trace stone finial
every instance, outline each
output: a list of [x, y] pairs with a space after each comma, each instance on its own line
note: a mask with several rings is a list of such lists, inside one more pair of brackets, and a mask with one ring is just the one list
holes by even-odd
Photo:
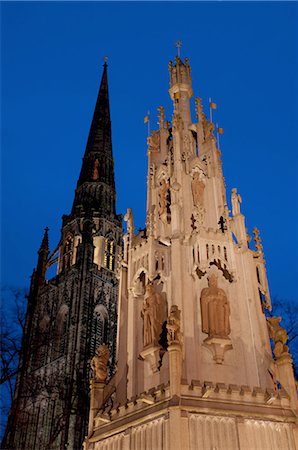
[[262, 255], [263, 255], [263, 247], [261, 243], [260, 232], [258, 228], [256, 227], [255, 226], [253, 230], [254, 240], [257, 252]]
[[289, 353], [288, 349], [289, 350], [287, 345], [285, 345], [288, 339], [288, 336], [286, 330], [280, 326], [280, 322], [282, 319], [282, 317], [269, 317], [271, 318], [267, 318], [267, 322], [269, 333], [270, 338], [273, 340], [274, 346], [274, 354], [277, 359], [281, 357], [282, 355], [287, 354]]
[[165, 108], [162, 106], [161, 106], [157, 108], [158, 112], [158, 117], [159, 121], [158, 122], [160, 129], [166, 128], [165, 127]]
[[110, 354], [108, 346], [106, 344], [102, 344], [97, 348], [96, 353], [92, 359], [91, 362], [91, 366], [93, 373], [93, 377], [96, 382], [99, 382], [104, 383], [106, 380], [108, 373], [108, 363]]
[[196, 97], [195, 101], [195, 105], [196, 117], [200, 120], [202, 120], [203, 114], [202, 99], [200, 97]]

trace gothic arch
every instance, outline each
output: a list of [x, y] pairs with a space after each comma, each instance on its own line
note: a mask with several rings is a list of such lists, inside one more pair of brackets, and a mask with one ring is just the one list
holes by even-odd
[[55, 344], [54, 346], [56, 354], [62, 355], [64, 353], [66, 341], [66, 334], [68, 322], [69, 312], [69, 307], [65, 303], [60, 306], [60, 307], [57, 314], [56, 319], [54, 335], [54, 340]]

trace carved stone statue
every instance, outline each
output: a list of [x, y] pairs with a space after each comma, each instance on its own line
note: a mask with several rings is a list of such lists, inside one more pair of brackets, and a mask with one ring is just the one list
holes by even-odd
[[191, 187], [192, 191], [193, 199], [194, 204], [196, 207], [203, 206], [204, 202], [203, 194], [204, 194], [205, 185], [202, 180], [201, 182], [200, 175], [198, 172], [194, 172], [193, 177], [193, 179], [191, 183]]
[[285, 345], [288, 339], [288, 336], [286, 330], [280, 326], [280, 322], [282, 319], [282, 317], [270, 317], [272, 318], [267, 318], [267, 322], [269, 331], [270, 338], [273, 340], [274, 346], [274, 353], [276, 358], [278, 358], [284, 353], [288, 353], [288, 346]]
[[208, 288], [203, 288], [201, 295], [201, 303], [202, 325], [202, 331], [212, 337], [216, 337], [227, 338], [230, 333], [230, 327], [229, 320], [230, 310], [227, 297], [223, 289], [219, 288], [217, 285], [217, 277], [215, 274], [211, 274], [208, 279]]
[[166, 319], [167, 314], [166, 307], [166, 300], [161, 294], [156, 292], [154, 286], [151, 284], [147, 284], [146, 289], [145, 298], [141, 315], [142, 315], [144, 323], [144, 347], [151, 345], [158, 345], [158, 343], [162, 329], [162, 325]]
[[160, 132], [158, 131], [153, 131], [149, 137], [147, 138], [148, 148], [148, 152], [157, 151], [159, 150], [160, 144]]
[[232, 192], [231, 200], [232, 204], [232, 212], [233, 216], [237, 216], [235, 215], [240, 214], [240, 204], [242, 203], [242, 199], [240, 195], [238, 194], [237, 193], [237, 189], [233, 187]]
[[96, 181], [97, 179], [98, 181], [99, 175], [99, 162], [97, 158], [94, 162], [93, 169], [92, 180]]
[[110, 355], [108, 346], [106, 344], [102, 344], [104, 345], [101, 345], [97, 348], [95, 356], [92, 358], [91, 362], [91, 366], [93, 373], [93, 377], [96, 382], [105, 382], [108, 372], [108, 365], [109, 357]]
[[158, 212], [160, 216], [166, 212], [167, 203], [168, 201], [168, 197], [169, 183], [164, 179], [162, 179], [160, 185], [159, 192], [158, 190], [159, 200], [159, 208]]
[[170, 314], [168, 318], [166, 328], [167, 326], [168, 333], [167, 335], [168, 345], [170, 345], [174, 343], [178, 343], [181, 344], [180, 320], [181, 312], [178, 308], [178, 305], [172, 305], [171, 307]]

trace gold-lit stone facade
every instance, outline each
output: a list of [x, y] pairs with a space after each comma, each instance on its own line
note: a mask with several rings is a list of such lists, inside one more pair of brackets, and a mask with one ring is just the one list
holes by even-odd
[[[146, 229], [135, 235], [132, 209], [126, 211], [127, 233], [124, 237], [124, 249], [120, 273], [117, 361], [116, 375], [107, 383], [91, 383], [91, 403], [89, 433], [84, 443], [85, 450], [191, 450], [298, 449], [297, 420], [297, 402], [291, 357], [285, 344], [286, 336], [280, 331], [279, 320], [267, 322], [264, 311], [271, 308], [263, 251], [258, 230], [254, 230], [256, 247], [251, 249], [245, 225], [245, 218], [241, 211], [242, 198], [235, 188], [231, 194], [232, 213], [228, 207], [220, 153], [214, 134], [214, 125], [204, 115], [201, 98], [196, 99], [196, 121], [192, 123], [190, 101], [193, 94], [190, 64], [178, 58], [169, 64], [170, 78], [170, 94], [173, 104], [172, 122], [166, 121], [164, 107], [159, 108], [159, 129], [152, 132], [148, 139], [147, 208]], [[274, 342], [274, 357], [271, 352], [270, 336]]]

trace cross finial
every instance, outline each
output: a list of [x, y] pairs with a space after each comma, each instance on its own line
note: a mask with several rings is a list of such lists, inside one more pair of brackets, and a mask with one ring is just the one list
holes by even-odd
[[182, 46], [182, 42], [181, 40], [177, 40], [175, 44], [175, 45], [177, 49], [177, 53], [179, 58], [180, 58], [180, 50]]

